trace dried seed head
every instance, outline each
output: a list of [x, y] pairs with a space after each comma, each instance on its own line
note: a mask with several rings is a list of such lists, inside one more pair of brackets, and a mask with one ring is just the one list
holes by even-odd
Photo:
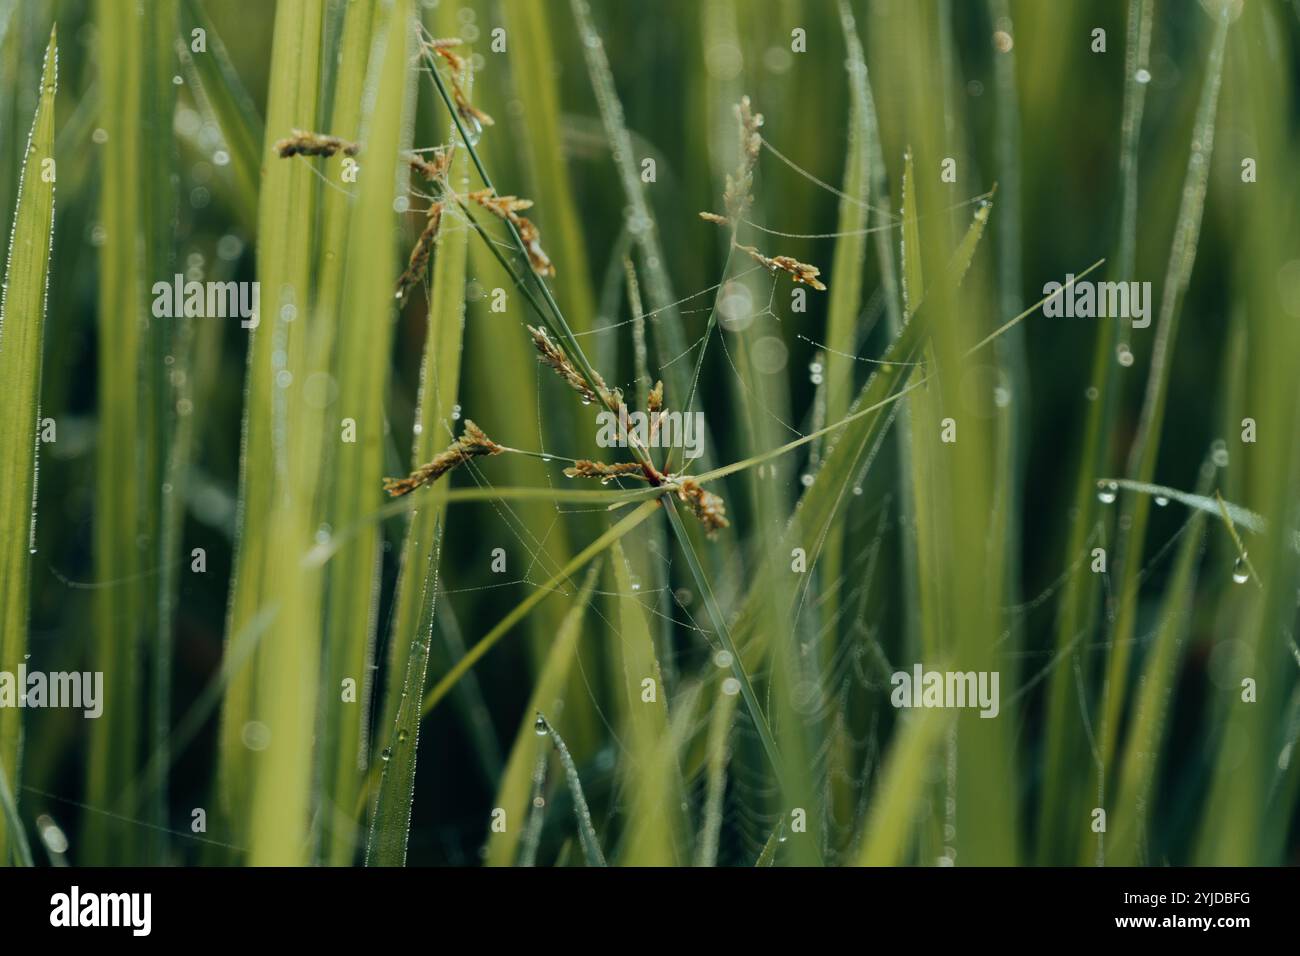
[[431, 182], [440, 180], [447, 174], [454, 156], [453, 148], [446, 146], [440, 146], [431, 150], [431, 156], [427, 158], [419, 153], [413, 152], [407, 157], [408, 164], [412, 170], [419, 174], [426, 180]]
[[677, 494], [680, 499], [691, 507], [693, 512], [705, 527], [707, 532], [711, 536], [721, 529], [728, 527], [729, 523], [725, 513], [725, 504], [722, 498], [706, 490], [695, 481], [689, 478], [678, 481]]
[[727, 176], [724, 200], [729, 220], [735, 222], [741, 220], [753, 202], [751, 191], [753, 183], [753, 173], [761, 149], [762, 137], [758, 130], [763, 124], [763, 115], [753, 111], [748, 96], [744, 96], [734, 109], [739, 126], [740, 154], [736, 172]]
[[607, 404], [606, 399], [607, 390], [604, 382], [597, 376], [596, 387], [593, 387], [571, 362], [562, 348], [550, 338], [546, 331], [539, 327], [527, 326], [539, 355], [539, 360], [550, 367], [581, 395], [585, 404]]
[[540, 236], [536, 226], [528, 219], [517, 214], [519, 210], [531, 208], [533, 204], [531, 200], [523, 199], [512, 195], [500, 196], [490, 189], [482, 189], [470, 193], [468, 198], [501, 219], [509, 222], [514, 226], [527, 250], [531, 268], [539, 275], [554, 276], [555, 270], [553, 264], [540, 245]]
[[648, 480], [646, 473], [640, 464], [633, 462], [608, 464], [584, 459], [576, 461], [573, 466], [565, 468], [563, 472], [567, 477], [599, 478], [603, 485], [619, 477], [624, 477]]
[[734, 247], [744, 252], [771, 272], [783, 271], [790, 275], [796, 283], [806, 284], [819, 291], [825, 291], [826, 287], [819, 279], [820, 271], [817, 267], [801, 262], [788, 256], [767, 257], [754, 247], [737, 243]]
[[339, 153], [353, 158], [360, 152], [361, 146], [357, 143], [346, 141], [338, 137], [294, 129], [290, 137], [277, 141], [273, 148], [282, 159], [296, 155], [317, 156], [333, 156]]
[[662, 380], [658, 380], [653, 388], [649, 393], [647, 399], [647, 411], [653, 413], [659, 412], [663, 410], [664, 386]]
[[758, 131], [764, 123], [763, 115], [752, 110], [750, 98], [745, 94], [735, 108], [735, 113], [740, 127], [741, 143], [741, 163], [751, 168], [756, 164], [761, 149], [762, 137]]
[[469, 100], [461, 79], [466, 74], [466, 64], [463, 58], [451, 49], [463, 42], [458, 38], [449, 38], [424, 41], [425, 50], [444, 59], [451, 69], [450, 81], [452, 90], [452, 96], [459, 114], [467, 122], [474, 121], [479, 127], [495, 125], [492, 117], [475, 107]]
[[442, 203], [433, 203], [427, 211], [427, 221], [411, 252], [406, 269], [399, 278], [396, 296], [400, 303], [404, 304], [410, 289], [423, 281], [432, 252], [433, 247], [441, 222], [443, 207]]
[[461, 436], [429, 462], [419, 467], [404, 478], [383, 478], [384, 489], [389, 495], [394, 497], [406, 494], [420, 487], [434, 482], [443, 475], [473, 457], [495, 455], [505, 451], [504, 447], [494, 442], [474, 423], [467, 419]]

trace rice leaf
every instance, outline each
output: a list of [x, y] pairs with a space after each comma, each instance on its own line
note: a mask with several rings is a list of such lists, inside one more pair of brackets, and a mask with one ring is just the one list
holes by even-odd
[[[557, 633], [521, 718], [505, 768], [501, 776], [493, 807], [504, 809], [507, 822], [522, 819], [528, 807], [529, 775], [535, 765], [535, 755], [539, 748], [536, 717], [540, 713], [558, 713], [563, 705], [564, 691], [575, 660], [585, 614], [598, 578], [601, 561], [595, 560], [589, 566], [581, 588], [569, 606], [560, 629]], [[490, 866], [510, 865], [513, 861], [522, 835], [518, 827], [508, 825], [504, 831], [491, 833], [488, 838], [486, 864]]]
[[[15, 674], [27, 653], [31, 553], [35, 551], [39, 421], [45, 315], [54, 224], [55, 165], [54, 148], [54, 109], [58, 66], [57, 33], [52, 30], [42, 72], [39, 101], [29, 137], [8, 253], [0, 312], [0, 381], [4, 381], [8, 399], [0, 410], [0, 516], [0, 670]], [[0, 775], [11, 769], [15, 786], [19, 785], [22, 754], [21, 709], [0, 707]], [[31, 859], [16, 812], [10, 810], [14, 797], [6, 783], [4, 824], [0, 824], [0, 864], [7, 861], [11, 852], [30, 866]]]

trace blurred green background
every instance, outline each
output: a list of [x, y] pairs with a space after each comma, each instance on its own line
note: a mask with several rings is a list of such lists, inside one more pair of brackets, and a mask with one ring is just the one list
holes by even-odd
[[[676, 540], [657, 515], [604, 556], [551, 723], [566, 739], [611, 862], [698, 862], [751, 865], [768, 849], [778, 862], [1296, 863], [1297, 579], [1294, 547], [1300, 278], [1296, 187], [1300, 4], [1267, 0], [1229, 6], [1211, 151], [1196, 116], [1216, 67], [1217, 3], [1011, 0], [601, 0], [445, 0], [412, 4], [432, 36], [462, 36], [476, 105], [495, 119], [476, 146], [499, 191], [525, 196], [558, 273], [550, 287], [593, 364], [633, 397], [637, 370], [624, 260], [631, 257], [651, 324], [650, 376], [668, 382], [667, 407], [680, 409], [721, 282], [753, 305], [710, 337], [697, 388], [710, 430], [705, 468], [755, 455], [842, 419], [902, 321], [904, 155], [911, 148], [927, 304], [937, 331], [927, 359], [947, 370], [854, 472], [809, 577], [771, 590], [778, 617], [745, 602], [766, 561], [789, 568], [783, 529], [836, 443], [818, 440], [719, 483], [733, 527], [694, 544], [731, 625], [758, 614], [752, 669], [786, 764], [775, 773], [714, 660], [718, 636]], [[323, 205], [340, 184], [321, 160], [274, 158], [267, 118], [278, 4], [259, 0], [0, 0], [0, 216], [8, 233], [49, 30], [59, 25], [56, 212], [40, 400], [58, 441], [41, 445], [28, 666], [135, 672], [134, 737], [103, 784], [92, 769], [110, 748], [74, 711], [26, 711], [17, 798], [38, 862], [355, 862], [365, 841], [351, 808], [332, 802], [327, 709], [338, 695], [327, 655], [320, 656], [318, 721], [305, 820], [285, 851], [257, 856], [252, 804], [226, 793], [218, 744], [242, 483], [271, 482], [272, 460], [241, 460], [251, 335], [234, 320], [205, 319], [132, 357], [104, 341], [130, 314], [105, 314], [105, 193], [133, 176], [141, 208], [162, 201], [162, 234], [140, 237], [157, 278], [257, 279], [268, 167], [289, 162]], [[578, 571], [511, 629], [422, 725], [407, 860], [420, 865], [494, 863], [492, 817], [511, 750], [533, 772], [530, 697], [584, 580]], [[441, 539], [429, 683], [623, 513], [555, 500], [452, 502]], [[574, 458], [598, 455], [591, 417], [533, 356], [523, 325], [537, 322], [482, 243], [469, 234], [463, 339], [454, 412], [437, 423], [434, 449], [468, 416], [502, 444]], [[1203, 213], [1190, 230], [1191, 282], [1176, 302], [1153, 474], [1133, 465], [1158, 331], [1032, 314], [969, 362], [962, 353], [1041, 298], [1044, 285], [1107, 258], [1096, 278], [1152, 282], [1154, 319], [1169, 289], [1192, 155], [1207, 163]], [[110, 502], [163, 474], [141, 459], [106, 472], [103, 441], [157, 443], [147, 420], [106, 433], [105, 374], [158, 382], [179, 483], [175, 537], [141, 505], [134, 560], [96, 559], [96, 527]], [[326, 577], [321, 607], [345, 591], [359, 596], [363, 634], [312, 624], [363, 649], [368, 695], [349, 717], [368, 763], [382, 767], [391, 642], [412, 640], [394, 627], [407, 514], [391, 513], [379, 526], [376, 572]], [[393, 323], [381, 381], [383, 474], [408, 472], [430, 321], [426, 295], [387, 315], [339, 310], [341, 337]], [[733, 106], [744, 94], [765, 117], [752, 212], [741, 241], [818, 266], [829, 289], [795, 311], [789, 281], [727, 260], [726, 234], [697, 215], [717, 211], [738, 150]], [[909, 738], [888, 700], [888, 673], [920, 661], [1000, 670], [1003, 708], [995, 731], [962, 720]], [[1246, 541], [1262, 586], [1233, 584], [1237, 550], [1220, 516], [1172, 505], [1152, 509], [1121, 577], [1116, 540], [1133, 527], [1134, 492], [1109, 509], [1095, 500], [1095, 481], [1126, 476], [1225, 499], [1264, 515], [1272, 532]], [[631, 641], [627, 583], [654, 642], [672, 736], [671, 757], [637, 751], [619, 646]], [[144, 37], [144, 83], [173, 81], [170, 129], [105, 128], [105, 93], [122, 94], [125, 35]], [[349, 3], [319, 0], [320, 103], [312, 129], [362, 139], [331, 127], [331, 97], [390, 88], [339, 58]], [[415, 55], [407, 56], [401, 146], [447, 143], [450, 119]], [[582, 863], [565, 774], [552, 757], [536, 862]], [[1111, 271], [1125, 258], [1124, 124], [1137, 24], [1150, 28], [1133, 154], [1130, 272]], [[505, 455], [450, 484], [569, 489], [557, 463]], [[135, 588], [149, 607], [168, 586], [175, 596], [128, 641], [114, 645], [97, 600]], [[996, 187], [989, 223], [960, 290], [938, 281], [979, 200]], [[393, 212], [377, 234], [348, 232], [349, 249], [387, 244], [400, 267], [423, 221]], [[619, 141], [582, 19], [600, 36], [633, 155]], [[636, 780], [669, 774], [675, 796], [647, 835]], [[877, 135], [867, 143], [849, 35], [862, 43]], [[948, 475], [936, 424], [956, 403], [961, 455]], [[327, 234], [322, 212], [277, 227], [309, 248]], [[139, 165], [113, 170], [117, 131], [140, 136]], [[652, 224], [631, 204], [620, 166], [632, 166]], [[150, 775], [161, 738], [173, 749], [162, 787]], [[386, 505], [377, 483], [353, 503], [362, 515]], [[382, 56], [386, 3], [376, 2], [372, 57]], [[1112, 840], [1092, 829], [1095, 806], [1108, 807]], [[787, 831], [795, 805], [809, 810], [810, 832]], [[1240, 702], [1240, 678], [1259, 680], [1259, 702]], [[1105, 576], [1090, 573], [1099, 543], [1113, 562]], [[1259, 422], [1258, 444], [1240, 442], [1242, 418]], [[328, 489], [339, 465], [323, 452], [319, 479]], [[200, 24], [210, 52], [184, 55]], [[364, 125], [391, 103], [362, 99]], [[263, 336], [278, 329], [265, 286]], [[883, 826], [898, 846], [868, 854]], [[493, 289], [508, 289], [506, 311], [491, 311]], [[1257, 159], [1257, 181], [1242, 182], [1244, 158]], [[1185, 574], [1174, 552], [1197, 540]], [[506, 549], [507, 572], [492, 572], [494, 548]], [[1157, 705], [1155, 739], [1137, 736]]]

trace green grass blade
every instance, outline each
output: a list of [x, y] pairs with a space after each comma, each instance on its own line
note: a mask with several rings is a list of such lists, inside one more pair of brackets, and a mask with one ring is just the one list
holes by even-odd
[[623, 782], [630, 803], [620, 862], [625, 865], [667, 866], [679, 861], [677, 814], [682, 798], [677, 789], [676, 754], [669, 728], [668, 702], [650, 628], [633, 584], [631, 572], [621, 543], [615, 542], [610, 550], [620, 619], [614, 656], [623, 681], [623, 693], [619, 695], [624, 722], [622, 736], [627, 745], [628, 770]]
[[[1082, 729], [1073, 717], [1079, 690], [1072, 667], [1059, 667], [1053, 674], [1048, 688], [1044, 783], [1038, 821], [1038, 859], [1045, 864], [1075, 857], [1077, 844], [1069, 842], [1070, 821], [1078, 819], [1086, 808], [1082, 789], [1068, 786], [1069, 768], [1093, 757]], [[1069, 532], [1065, 561], [1072, 565], [1099, 524], [1100, 508], [1092, 478], [1108, 468], [1107, 449], [1119, 405], [1115, 344], [1121, 320], [1098, 322], [1090, 380], [1098, 395], [1089, 408], [1075, 485], [1074, 506], [1078, 515]], [[1148, 84], [1138, 78], [1148, 68], [1154, 0], [1130, 0], [1125, 51], [1125, 77], [1119, 165], [1121, 173], [1121, 215], [1113, 275], [1121, 281], [1133, 274], [1136, 251], [1138, 192], [1138, 146]], [[1096, 620], [1101, 582], [1096, 574], [1076, 574], [1067, 581], [1059, 603], [1056, 621], [1056, 649], [1061, 653], [1084, 627], [1091, 627]], [[1091, 671], [1091, 660], [1077, 656], [1081, 672]]]
[[[200, 0], [183, 0], [180, 55], [196, 105], [202, 114], [220, 130], [227, 151], [229, 173], [233, 186], [233, 204], [242, 225], [252, 233], [256, 229], [263, 122], [251, 97], [230, 60], [226, 47]], [[191, 38], [193, 29], [205, 30], [206, 51], [191, 51]]]
[[[239, 524], [226, 644], [275, 599], [280, 609], [251, 659], [232, 674], [225, 693], [219, 754], [222, 803], [237, 843], [252, 847], [256, 863], [302, 863], [308, 852], [306, 831], [319, 673], [319, 576], [301, 568], [301, 559], [315, 533], [313, 510], [319, 459], [311, 460], [315, 418], [302, 408], [301, 387], [306, 371], [305, 319], [308, 309], [318, 180], [308, 161], [283, 161], [264, 148], [262, 187], [259, 194], [258, 276], [265, 296], [249, 349], [240, 486]], [[267, 141], [293, 129], [314, 129], [318, 125], [322, 14], [321, 5], [304, 0], [277, 3], [267, 109]], [[298, 389], [280, 388], [281, 370], [295, 376]], [[247, 741], [261, 742], [269, 730], [270, 744], [254, 750]]]
[[[5, 383], [8, 398], [0, 412], [0, 521], [0, 670], [16, 674], [27, 652], [31, 552], [34, 548], [38, 461], [37, 456], [44, 326], [54, 222], [54, 105], [57, 82], [57, 35], [52, 31], [42, 72], [40, 97], [29, 139], [7, 259], [3, 297], [0, 301], [0, 381]], [[10, 768], [17, 787], [22, 753], [21, 709], [10, 707], [0, 709], [0, 773]], [[11, 847], [30, 866], [30, 851], [22, 855], [26, 840], [14, 812], [0, 826], [0, 864], [7, 861]], [[14, 801], [6, 785], [6, 811]]]
[[[416, 421], [419, 428], [412, 441], [412, 468], [432, 459], [456, 434], [458, 422], [451, 417], [460, 391], [461, 360], [466, 313], [465, 290], [468, 255], [468, 231], [460, 229], [443, 228], [435, 249], [428, 307], [428, 325], [421, 366]], [[390, 674], [405, 673], [409, 638], [420, 615], [419, 596], [427, 552], [416, 548], [415, 541], [428, 540], [434, 526], [444, 520], [446, 504], [461, 492], [501, 498], [502, 488], [482, 487], [448, 490], [445, 486], [430, 492], [418, 492], [394, 504], [413, 506], [403, 545], [393, 616], [388, 670]], [[459, 147], [448, 175], [456, 190], [468, 192], [467, 160]], [[397, 688], [391, 689], [380, 713], [379, 727], [390, 727], [396, 715]], [[456, 135], [453, 125], [450, 139], [454, 144]], [[546, 489], [518, 489], [533, 492]]]
[[436, 527], [433, 540], [429, 542], [430, 557], [423, 564], [426, 573], [421, 596], [422, 616], [407, 659], [395, 724], [380, 755], [382, 763], [377, 799], [366, 852], [366, 865], [371, 866], [405, 866], [413, 799], [421, 717], [420, 708], [433, 634], [438, 586], [438, 562], [442, 531]]
[[[177, 543], [178, 501], [166, 477], [174, 462], [175, 396], [166, 361], [174, 357], [184, 317], [153, 317], [148, 302], [154, 282], [171, 278], [174, 193], [157, 185], [170, 181], [174, 170], [173, 119], [176, 3], [168, 0], [147, 14], [139, 7], [126, 14], [116, 5], [102, 1], [96, 8], [101, 83], [98, 88], [99, 124], [107, 135], [101, 166], [100, 219], [107, 237], [100, 251], [98, 302], [100, 424], [97, 444], [94, 540], [95, 565], [103, 579], [121, 582], [95, 592], [96, 636], [92, 667], [105, 673], [105, 697], [118, 702], [91, 725], [86, 803], [107, 813], [86, 813], [85, 862], [162, 859], [165, 781], [146, 809], [153, 828], [144, 841], [123, 823], [140, 770], [142, 737], [155, 749], [164, 745], [169, 709], [171, 617], [176, 562], [169, 550]], [[149, 694], [142, 695], [142, 666], [150, 666]]]
[[507, 825], [504, 831], [491, 833], [488, 839], [486, 865], [505, 866], [513, 862], [523, 833], [511, 822], [522, 820], [527, 809], [530, 784], [529, 776], [534, 767], [536, 752], [539, 748], [536, 721], [537, 713], [558, 713], [576, 656], [577, 646], [582, 633], [583, 619], [598, 578], [601, 562], [593, 561], [589, 567], [581, 589], [572, 602], [556, 635], [519, 723], [512, 748], [499, 784], [493, 806], [505, 810]]
[[1153, 783], [1164, 742], [1165, 726], [1174, 691], [1174, 679], [1190, 625], [1190, 615], [1195, 595], [1196, 565], [1204, 547], [1205, 514], [1197, 510], [1187, 524], [1171, 579], [1167, 587], [1154, 642], [1148, 652], [1134, 704], [1134, 715], [1119, 769], [1120, 774], [1107, 838], [1106, 862], [1113, 866], [1149, 865], [1147, 830], [1153, 816]]
[[885, 764], [865, 827], [857, 863], [864, 866], [891, 866], [908, 862], [908, 847], [927, 776], [927, 765], [932, 759], [951, 722], [952, 715], [942, 710], [923, 709], [910, 716], [895, 739]]
[[[1154, 332], [1153, 353], [1137, 436], [1129, 452], [1128, 478], [1149, 483], [1154, 475], [1168, 392], [1170, 360], [1178, 330], [1182, 303], [1195, 261], [1205, 203], [1229, 22], [1226, 5], [1219, 15], [1206, 65], [1205, 78], [1194, 122], [1187, 169]], [[1139, 495], [1127, 502], [1128, 531], [1121, 530], [1117, 550], [1121, 564], [1118, 597], [1119, 614], [1111, 630], [1106, 693], [1101, 722], [1101, 756], [1104, 769], [1111, 766], [1128, 688], [1133, 633], [1136, 625], [1138, 583], [1150, 509], [1150, 499]]]
[[[363, 343], [361, 328], [388, 330], [391, 301], [377, 302], [397, 268], [391, 242], [350, 243], [369, 204], [377, 201], [378, 188], [365, 197], [364, 186], [385, 176], [383, 162], [396, 163], [393, 145], [380, 143], [375, 165], [368, 164], [361, 188], [349, 185], [342, 155], [319, 160], [320, 173], [330, 185], [321, 196], [321, 235], [314, 288], [316, 318], [309, 345], [309, 375], [338, 383], [338, 399], [328, 406], [319, 427], [327, 436], [322, 455], [336, 478], [324, 492], [318, 524], [331, 528], [355, 526], [357, 514], [373, 496], [373, 486], [363, 487], [362, 461], [373, 470], [380, 448], [375, 402], [386, 381], [382, 368], [376, 376], [374, 347], [384, 348], [385, 334]], [[365, 563], [381, 530], [367, 523], [339, 544], [327, 574], [322, 652], [325, 694], [321, 695], [320, 777], [323, 795], [335, 812], [316, 816], [323, 825], [319, 854], [334, 866], [350, 863], [361, 836], [341, 808], [354, 806], [367, 763], [370, 689], [372, 685], [366, 666], [374, 628], [370, 611], [373, 590], [358, 585], [374, 576]], [[363, 101], [366, 94], [367, 65], [377, 71], [385, 44], [372, 31], [377, 7], [369, 0], [348, 4], [344, 15], [329, 131], [348, 141], [362, 141]], [[355, 301], [345, 301], [346, 294], [375, 289], [366, 304], [381, 321], [359, 320]], [[357, 423], [356, 444], [336, 443], [332, 437], [348, 417]], [[340, 701], [345, 680], [353, 682], [352, 701]], [[431, 554], [432, 529], [428, 529], [418, 547]], [[408, 673], [404, 664], [392, 673], [395, 692], [403, 687], [397, 677]], [[384, 236], [386, 224], [371, 218], [370, 226]], [[409, 646], [417, 637], [413, 626], [402, 638]], [[393, 726], [395, 714], [379, 726], [386, 735]], [[370, 53], [377, 39], [379, 53], [372, 64]]]
[[566, 779], [573, 800], [578, 833], [588, 867], [603, 867], [607, 865], [593, 827], [591, 815], [572, 756], [560, 735], [539, 711], [536, 718], [536, 725], [549, 736], [565, 771]]

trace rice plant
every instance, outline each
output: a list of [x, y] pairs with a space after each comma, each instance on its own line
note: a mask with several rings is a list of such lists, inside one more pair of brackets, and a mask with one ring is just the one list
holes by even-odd
[[628, 4], [518, 0], [89, 4], [0, 0], [0, 205], [11, 228], [0, 328], [0, 474], [0, 859], [8, 863], [353, 866], [1254, 865], [1296, 862], [1298, 680], [1300, 247], [1294, 176], [1300, 121], [1292, 96], [1300, 20], [1291, 4], [1116, 2], [670, 1], [653, 17]]

